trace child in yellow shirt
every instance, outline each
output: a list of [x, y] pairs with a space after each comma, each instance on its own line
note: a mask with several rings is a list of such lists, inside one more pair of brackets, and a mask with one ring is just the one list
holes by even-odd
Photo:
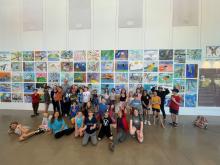
[[151, 97], [152, 108], [154, 119], [154, 124], [155, 126], [156, 119], [155, 121], [156, 118], [160, 120], [161, 124], [162, 127], [165, 128], [163, 123], [162, 120], [161, 116], [160, 115], [160, 109], [161, 99], [158, 95], [157, 97], [157, 93], [155, 90], [153, 93], [152, 99]]

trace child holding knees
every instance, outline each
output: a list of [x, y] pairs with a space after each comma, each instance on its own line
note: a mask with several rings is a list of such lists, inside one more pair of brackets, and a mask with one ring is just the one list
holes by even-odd
[[109, 113], [107, 110], [104, 114], [104, 118], [103, 116], [100, 121], [101, 125], [101, 128], [98, 135], [98, 140], [103, 140], [101, 139], [105, 137], [105, 136], [111, 140], [113, 140], [113, 135], [110, 127], [112, 123], [112, 119], [110, 118]]
[[75, 117], [75, 137], [79, 137], [78, 136], [82, 137], [84, 133], [84, 128], [83, 130], [84, 124], [84, 117], [81, 111], [78, 111], [76, 116]]
[[130, 134], [133, 136], [135, 136], [135, 134], [137, 135], [137, 139], [139, 143], [142, 143], [144, 139], [143, 134], [143, 115], [139, 114], [137, 109], [134, 109], [132, 116], [131, 114], [130, 123]]

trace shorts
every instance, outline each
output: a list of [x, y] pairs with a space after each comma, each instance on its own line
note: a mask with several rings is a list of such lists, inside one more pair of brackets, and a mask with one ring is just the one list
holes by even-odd
[[152, 108], [153, 113], [155, 111], [159, 113], [160, 111], [160, 109], [158, 109]]
[[170, 108], [170, 113], [173, 114], [178, 115], [178, 112], [180, 111], [176, 110]]
[[150, 111], [150, 108], [148, 107], [144, 107], [143, 105], [143, 110], [146, 111]]

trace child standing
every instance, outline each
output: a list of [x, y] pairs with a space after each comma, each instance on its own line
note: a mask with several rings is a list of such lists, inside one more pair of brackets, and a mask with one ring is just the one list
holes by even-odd
[[65, 116], [65, 115], [68, 116], [70, 112], [71, 102], [71, 96], [70, 89], [68, 89], [67, 88], [66, 93], [64, 93], [62, 105], [62, 115]]
[[110, 126], [112, 123], [112, 121], [109, 115], [109, 113], [107, 110], [104, 114], [104, 115], [103, 119], [102, 117], [100, 121], [101, 125], [101, 128], [98, 135], [98, 140], [103, 140], [101, 139], [105, 136], [111, 140], [113, 140], [113, 137]]
[[88, 117], [85, 118], [85, 123], [84, 121], [85, 127], [84, 125], [83, 131], [85, 131], [83, 138], [82, 143], [83, 146], [87, 145], [89, 141], [89, 138], [91, 138], [91, 141], [93, 145], [96, 145], [97, 144], [96, 129], [96, 120], [94, 116], [93, 110], [91, 109], [89, 109], [88, 112]]
[[141, 98], [143, 110], [144, 112], [144, 120], [145, 118], [144, 122], [145, 126], [146, 124], [151, 125], [150, 120], [150, 106], [151, 102], [149, 101], [151, 101], [151, 97], [150, 96], [146, 90], [144, 90]]
[[151, 99], [152, 103], [152, 108], [154, 120], [154, 125], [155, 125], [156, 119], [159, 119], [162, 127], [165, 128], [163, 123], [162, 120], [161, 116], [160, 115], [160, 109], [161, 99], [158, 95], [157, 97], [157, 91], [155, 91], [154, 90], [153, 95]]
[[115, 88], [113, 88], [111, 89], [110, 98], [110, 105], [115, 105], [116, 97], [116, 93]]
[[98, 112], [97, 120], [98, 119], [99, 121], [102, 117], [103, 118], [105, 112], [107, 111], [108, 107], [106, 104], [106, 100], [103, 98], [101, 98], [101, 103], [99, 103]]
[[171, 116], [172, 123], [171, 124], [173, 127], [177, 127], [178, 125], [177, 120], [178, 122], [178, 120], [177, 116], [178, 118], [179, 109], [181, 102], [181, 98], [178, 94], [179, 90], [175, 88], [172, 90], [172, 94], [173, 94], [171, 97], [170, 105], [169, 105]]
[[106, 101], [106, 104], [109, 105], [110, 103], [109, 89], [107, 88], [106, 88], [103, 96]]
[[93, 90], [92, 97], [92, 103], [95, 110], [96, 113], [98, 109], [99, 100], [97, 92], [97, 90]]
[[80, 108], [82, 108], [83, 100], [83, 90], [84, 89], [80, 88], [79, 93], [77, 95], [77, 100]]
[[33, 117], [34, 117], [39, 115], [38, 110], [40, 99], [40, 94], [39, 96], [38, 91], [39, 90], [35, 89], [33, 94], [32, 95], [32, 102], [33, 112], [34, 114], [30, 116]]
[[46, 84], [44, 88], [44, 95], [45, 109], [46, 114], [48, 111], [49, 106], [50, 102], [50, 95], [48, 89], [49, 88]]

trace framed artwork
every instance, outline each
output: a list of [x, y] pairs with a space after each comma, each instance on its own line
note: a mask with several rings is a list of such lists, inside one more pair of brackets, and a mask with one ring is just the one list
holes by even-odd
[[96, 84], [100, 82], [100, 73], [87, 73], [87, 83], [92, 83]]
[[38, 72], [47, 72], [47, 62], [36, 62], [35, 65], [35, 71]]
[[65, 60], [63, 61], [67, 60], [68, 61], [73, 59], [73, 52], [70, 50], [65, 50], [61, 51], [61, 60]]
[[143, 81], [144, 83], [155, 84], [158, 82], [158, 73], [144, 73], [143, 76]]
[[112, 61], [102, 61], [101, 64], [101, 72], [111, 73], [114, 72], [114, 62]]
[[0, 93], [0, 102], [11, 102], [11, 93]]
[[34, 72], [34, 62], [23, 62], [23, 71], [26, 72]]
[[207, 46], [206, 49], [206, 59], [209, 60], [220, 60], [220, 46]]
[[186, 78], [197, 78], [198, 76], [198, 64], [186, 64]]
[[143, 50], [128, 50], [128, 59], [131, 61], [142, 61], [143, 59], [143, 52], [144, 54]]
[[128, 50], [116, 50], [115, 53], [115, 60], [128, 60]]
[[100, 70], [99, 71], [100, 67], [100, 62], [98, 61], [90, 61], [88, 62], [87, 63], [87, 72], [99, 72]]
[[128, 72], [128, 61], [116, 61], [115, 64], [115, 71], [118, 72]]
[[202, 60], [202, 50], [200, 49], [188, 49], [187, 52], [187, 61], [193, 61], [198, 62]]
[[[23, 82], [23, 73], [21, 72], [12, 72], [12, 82]], [[0, 73], [0, 78], [1, 76], [1, 71]], [[7, 74], [11, 75], [11, 73], [9, 73]]]
[[36, 81], [39, 82], [47, 82], [47, 73], [36, 73]]
[[13, 72], [21, 72], [23, 67], [22, 66], [22, 62], [12, 62], [11, 64], [11, 68]]
[[7, 83], [0, 83], [0, 92], [11, 92], [11, 84]]
[[11, 63], [9, 62], [0, 62], [0, 71], [11, 71]]
[[87, 61], [99, 61], [100, 59], [100, 51], [98, 50], [90, 50], [88, 51], [87, 52]]
[[86, 62], [75, 62], [74, 65], [74, 71], [77, 72], [86, 72]]
[[159, 73], [159, 84], [164, 85], [172, 85], [173, 81], [173, 73]]
[[159, 50], [144, 50], [144, 60], [147, 61], [155, 61], [159, 60]]
[[174, 79], [173, 82], [173, 88], [175, 88], [179, 90], [179, 92], [184, 93], [185, 92], [185, 88], [186, 84], [185, 86], [186, 82], [185, 79]]
[[114, 83], [114, 74], [112, 73], [102, 73], [101, 76], [101, 83]]
[[[11, 61], [15, 62], [16, 60], [18, 62], [23, 60], [22, 56], [22, 52], [20, 51], [15, 51], [11, 52]], [[0, 61], [1, 61], [1, 60], [0, 59]]]
[[60, 61], [60, 53], [62, 52], [58, 51], [49, 51], [47, 52], [48, 56], [48, 61]]
[[185, 49], [182, 49], [178, 50], [174, 50], [174, 62], [177, 63], [185, 63], [186, 61], [186, 50]]
[[61, 68], [60, 66], [60, 62], [48, 62], [48, 72], [60, 72]]
[[114, 50], [101, 50], [101, 60], [114, 60]]
[[34, 61], [34, 51], [23, 51], [22, 55], [23, 53], [23, 61]]
[[86, 61], [86, 51], [84, 50], [76, 50], [78, 51], [74, 51], [74, 61]]
[[159, 64], [159, 72], [173, 72], [173, 61], [160, 61]]
[[129, 82], [132, 83], [142, 83], [143, 77], [142, 73], [129, 73]]
[[60, 81], [60, 73], [48, 73], [48, 82], [52, 83], [56, 82], [54, 83], [59, 83]]
[[86, 83], [86, 73], [74, 73], [74, 83]]
[[73, 70], [73, 62], [61, 62], [61, 72], [72, 72]]
[[35, 88], [36, 88], [35, 83], [24, 83], [24, 93], [32, 93]]
[[47, 61], [47, 52], [45, 51], [37, 51], [33, 52], [35, 53], [35, 61]]
[[23, 102], [23, 93], [12, 93], [12, 97], [11, 101], [14, 102], [19, 102], [17, 103], [22, 102]]
[[128, 81], [128, 73], [115, 73], [115, 83], [127, 83]]
[[157, 72], [158, 70], [158, 62], [156, 61], [145, 61], [144, 64], [144, 72]]
[[35, 82], [35, 73], [33, 72], [25, 72], [27, 73], [23, 73], [23, 78], [24, 82]]
[[174, 64], [174, 78], [185, 78], [185, 64]]
[[12, 92], [17, 93], [22, 93], [23, 91], [23, 83], [13, 83], [11, 84], [12, 86]]
[[129, 61], [129, 71], [132, 72], [143, 72], [143, 61]]
[[159, 60], [173, 60], [173, 50], [171, 49], [160, 49], [159, 52]]
[[11, 55], [9, 51], [0, 51], [0, 61], [4, 61], [7, 62], [11, 61]]

